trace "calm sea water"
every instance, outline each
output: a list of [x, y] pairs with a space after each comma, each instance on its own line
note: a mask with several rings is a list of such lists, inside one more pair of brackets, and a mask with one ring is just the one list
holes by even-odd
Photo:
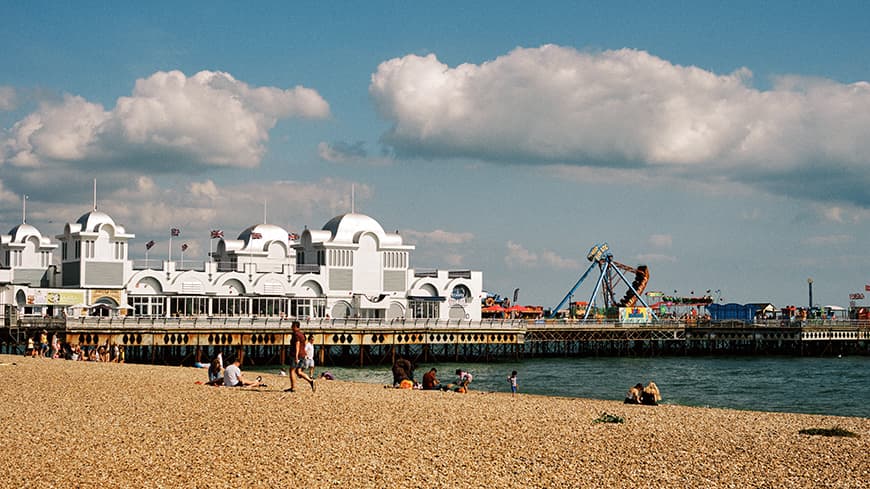
[[[512, 370], [518, 370], [520, 392], [554, 396], [622, 400], [625, 392], [632, 384], [655, 381], [662, 393], [664, 403], [752, 410], [870, 417], [870, 357], [856, 357], [836, 358], [780, 357], [712, 357], [588, 358], [529, 359], [518, 362], [480, 363], [444, 363], [420, 365], [415, 374], [418, 382], [429, 368], [437, 367], [441, 382], [453, 382], [456, 368], [468, 369], [474, 376], [473, 390], [510, 392], [507, 378]], [[328, 369], [341, 379], [382, 384], [391, 384], [392, 376], [389, 367], [356, 368], [318, 367], [317, 374]]]

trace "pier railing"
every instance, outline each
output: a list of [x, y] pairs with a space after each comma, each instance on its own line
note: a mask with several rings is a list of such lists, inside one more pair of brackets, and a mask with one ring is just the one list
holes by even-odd
[[[285, 329], [289, 331], [294, 319], [281, 318], [232, 317], [148, 318], [144, 317], [84, 317], [66, 320], [67, 329], [107, 330], [174, 330], [178, 329], [191, 330], [231, 330], [235, 329], [250, 330], [266, 330]], [[397, 330], [448, 329], [514, 330], [521, 331], [527, 328], [528, 322], [524, 320], [490, 320], [472, 321], [468, 320], [406, 319], [387, 320], [379, 319], [327, 319], [305, 319], [299, 320], [302, 329], [334, 330], [351, 330], [362, 329], [366, 330], [383, 329]]]

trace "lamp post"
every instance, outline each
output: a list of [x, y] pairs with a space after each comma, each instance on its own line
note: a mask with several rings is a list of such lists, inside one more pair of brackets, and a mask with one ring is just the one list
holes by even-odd
[[807, 278], [808, 288], [809, 309], [811, 312], [813, 305], [813, 293], [812, 289], [813, 283], [813, 279], [811, 278]]

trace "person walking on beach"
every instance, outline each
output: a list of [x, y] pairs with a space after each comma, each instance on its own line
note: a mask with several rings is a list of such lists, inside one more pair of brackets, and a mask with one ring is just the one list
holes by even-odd
[[314, 345], [313, 343], [314, 339], [314, 335], [309, 335], [306, 342], [304, 347], [306, 367], [308, 370], [308, 376], [313, 379], [314, 377], [315, 364], [314, 359]]
[[299, 321], [293, 321], [291, 325], [291, 340], [290, 347], [293, 357], [293, 367], [290, 372], [290, 376], [291, 386], [284, 392], [295, 392], [296, 388], [297, 377], [301, 378], [307, 381], [314, 392], [316, 390], [315, 381], [304, 372], [306, 366], [305, 355], [305, 350], [306, 336], [301, 332]]
[[513, 396], [518, 392], [517, 375], [518, 373], [515, 369], [507, 379], [508, 383], [509, 383], [512, 395]]

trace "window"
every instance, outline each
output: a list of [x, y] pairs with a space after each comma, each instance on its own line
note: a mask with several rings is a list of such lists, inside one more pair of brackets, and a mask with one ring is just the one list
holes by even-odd
[[326, 316], [326, 298], [293, 298], [290, 302], [290, 315], [299, 318], [306, 318], [310, 317], [315, 318], [321, 318]]
[[411, 311], [413, 318], [439, 318], [439, 307], [440, 303], [436, 301], [423, 301], [411, 300], [409, 303], [409, 308]]
[[162, 317], [164, 314], [164, 297], [160, 296], [130, 296], [129, 303], [130, 307], [132, 307], [135, 316], [150, 317]]
[[284, 317], [287, 315], [288, 303], [288, 299], [281, 297], [259, 297], [252, 299], [252, 314], [257, 316], [276, 317]]

